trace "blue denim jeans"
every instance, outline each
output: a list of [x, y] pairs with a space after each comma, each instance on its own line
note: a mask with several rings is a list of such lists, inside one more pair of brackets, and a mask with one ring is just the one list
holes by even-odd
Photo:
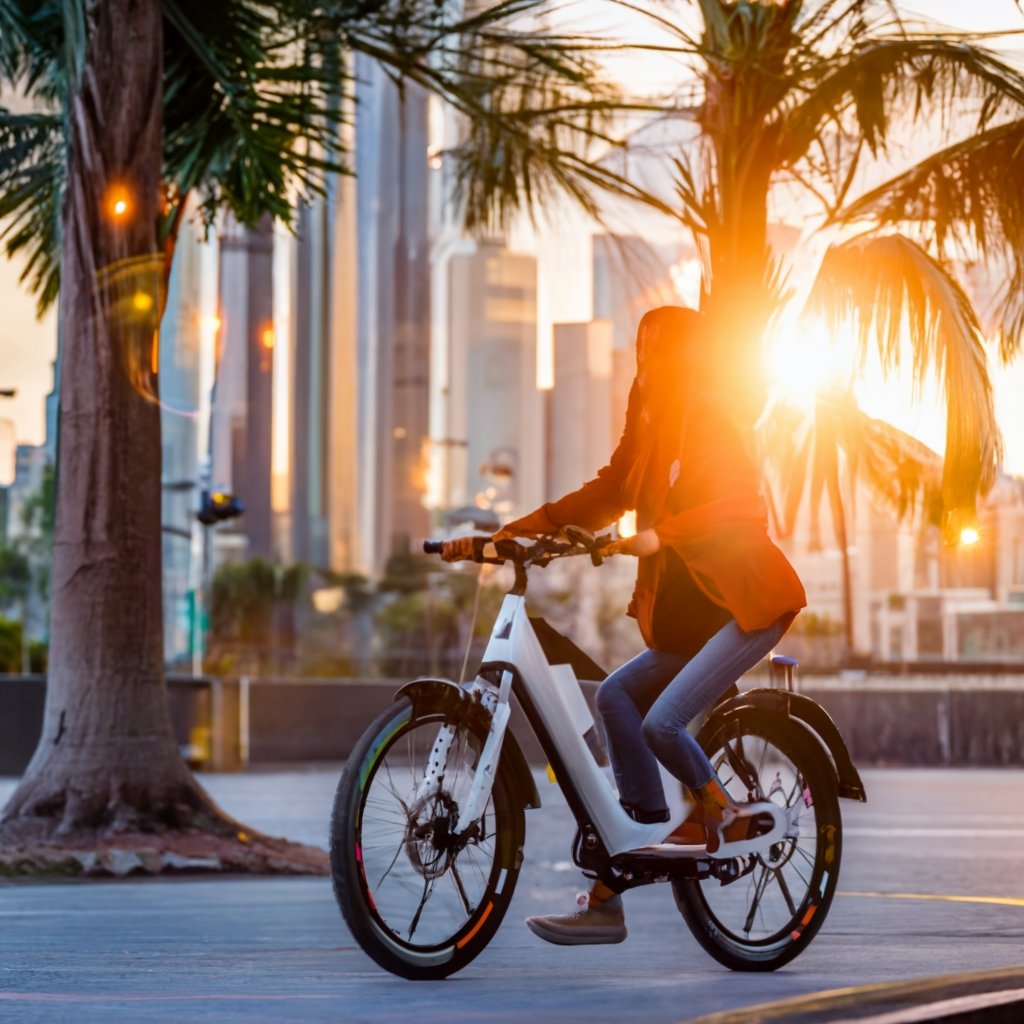
[[648, 648], [608, 676], [598, 689], [596, 701], [604, 723], [614, 772], [622, 805], [655, 821], [667, 807], [657, 762], [692, 790], [707, 783], [716, 775], [711, 763], [686, 726], [777, 645], [788, 624], [788, 616], [763, 629], [745, 633], [733, 620], [720, 629], [692, 658]]

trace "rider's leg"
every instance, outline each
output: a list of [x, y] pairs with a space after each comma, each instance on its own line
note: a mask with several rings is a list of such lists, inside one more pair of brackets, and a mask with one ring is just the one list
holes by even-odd
[[[621, 801], [629, 813], [640, 820], [658, 821], [667, 820], [668, 814], [657, 761], [642, 739], [643, 714], [651, 705], [668, 680], [674, 677], [686, 661], [685, 657], [647, 649], [608, 676], [598, 690], [596, 701], [605, 726], [611, 760]], [[588, 893], [580, 894], [574, 912], [562, 915], [547, 915], [528, 918], [526, 923], [534, 933], [549, 942], [566, 945], [615, 943], [625, 940], [627, 934], [621, 897], [597, 879]]]
[[686, 727], [690, 722], [776, 646], [791, 618], [786, 616], [765, 629], [744, 632], [734, 621], [726, 624], [681, 670], [656, 700], [643, 722], [643, 736], [659, 760], [672, 774], [689, 787], [704, 811], [708, 824], [709, 849], [715, 850], [721, 825], [725, 819], [735, 816], [734, 807], [705, 753]]
[[660, 821], [667, 819], [667, 808], [657, 761], [641, 735], [644, 714], [670, 679], [677, 675], [688, 660], [683, 656], [649, 649], [642, 652], [608, 676], [597, 691], [596, 703], [603, 720], [608, 740], [610, 757], [621, 801], [628, 811], [639, 820]]

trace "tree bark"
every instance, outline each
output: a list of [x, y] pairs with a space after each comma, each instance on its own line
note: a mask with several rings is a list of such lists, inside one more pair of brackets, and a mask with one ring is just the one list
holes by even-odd
[[50, 657], [43, 731], [31, 764], [4, 810], [0, 834], [0, 871], [10, 850], [20, 850], [22, 868], [32, 842], [74, 849], [115, 836], [206, 832], [237, 842], [241, 829], [211, 802], [182, 763], [170, 723], [163, 670], [160, 467], [160, 410], [157, 393], [157, 331], [163, 306], [164, 258], [158, 239], [162, 142], [162, 18], [159, 0], [84, 0], [86, 41], [83, 64], [69, 84], [69, 160], [63, 231], [61, 300], [62, 358], [57, 504], [53, 554]]
[[828, 476], [828, 488], [832, 515], [834, 520], [835, 536], [840, 549], [843, 611], [843, 653], [842, 664], [849, 665], [853, 650], [853, 613], [851, 573], [845, 509], [839, 480], [838, 467], [833, 467]]

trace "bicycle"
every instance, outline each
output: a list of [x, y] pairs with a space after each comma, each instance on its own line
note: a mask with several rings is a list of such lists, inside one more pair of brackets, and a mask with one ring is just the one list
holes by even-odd
[[[419, 678], [400, 687], [394, 703], [371, 724], [353, 749], [339, 783], [330, 826], [330, 859], [335, 897], [354, 938], [377, 964], [406, 979], [441, 979], [465, 967], [489, 944], [508, 908], [521, 869], [526, 810], [541, 805], [534, 777], [508, 724], [513, 694], [524, 711], [578, 825], [571, 855], [582, 871], [618, 892], [657, 882], [670, 882], [678, 909], [699, 944], [721, 964], [738, 971], [774, 971], [806, 949], [827, 915], [837, 884], [843, 843], [838, 797], [866, 800], [864, 788], [835, 724], [820, 705], [793, 690], [794, 660], [775, 656], [772, 667], [787, 685], [730, 692], [711, 710], [697, 737], [735, 801], [756, 801], [761, 834], [708, 852], [705, 846], [682, 846], [663, 842], [690, 812], [681, 784], [663, 771], [670, 821], [654, 825], [635, 822], [618, 803], [603, 743], [571, 665], [592, 662], [567, 638], [526, 612], [527, 570], [563, 557], [587, 555], [599, 566], [604, 538], [571, 527], [531, 544], [474, 538], [474, 561], [515, 566], [515, 581], [497, 615], [478, 673], [466, 686], [441, 678]], [[426, 542], [425, 552], [440, 553], [441, 542]]]

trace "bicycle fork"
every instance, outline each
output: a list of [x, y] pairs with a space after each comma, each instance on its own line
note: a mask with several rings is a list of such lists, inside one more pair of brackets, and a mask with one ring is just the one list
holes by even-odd
[[[504, 671], [500, 687], [496, 693], [492, 685], [478, 678], [471, 688], [471, 692], [480, 694], [481, 703], [491, 711], [491, 720], [487, 737], [478, 759], [472, 784], [466, 800], [460, 810], [454, 834], [461, 835], [482, 816], [493, 787], [505, 734], [511, 714], [509, 699], [512, 677], [511, 673]], [[458, 728], [452, 725], [445, 725], [440, 729], [430, 754], [423, 778], [417, 788], [415, 802], [418, 806], [438, 793], [448, 768], [448, 761]]]

